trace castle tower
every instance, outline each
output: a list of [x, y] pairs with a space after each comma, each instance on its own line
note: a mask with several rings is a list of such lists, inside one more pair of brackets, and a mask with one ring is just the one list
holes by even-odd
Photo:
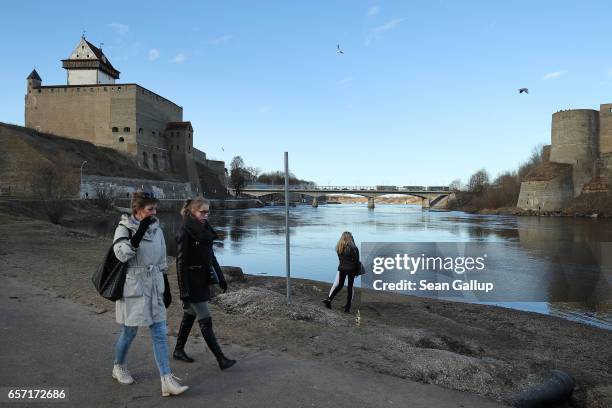
[[599, 116], [600, 120], [599, 150], [601, 155], [612, 155], [612, 102], [607, 104], [601, 104]]
[[170, 153], [170, 159], [173, 170], [184, 178], [190, 181], [194, 190], [198, 193], [202, 191], [196, 166], [193, 157], [193, 129], [191, 124], [188, 120], [187, 122], [170, 122], [167, 124], [164, 136], [167, 141]]
[[599, 137], [599, 112], [591, 109], [575, 109], [557, 112], [552, 115], [550, 162], [570, 164], [572, 168], [574, 192], [574, 196], [578, 196], [582, 191], [583, 186], [591, 180], [596, 160], [599, 155], [598, 141]]
[[67, 70], [67, 85], [86, 85], [109, 84], [114, 84], [116, 79], [119, 79], [119, 71], [114, 68], [101, 49], [88, 42], [83, 36], [78, 44], [67, 60], [62, 60], [62, 67]]
[[[27, 89], [25, 97], [25, 123], [27, 127], [31, 122], [31, 112], [35, 109], [36, 101], [36, 96], [32, 94], [34, 90], [42, 86], [42, 80], [35, 69], [27, 76]], [[40, 131], [40, 126], [36, 125], [29, 126], [35, 128]]]
[[34, 69], [29, 75], [27, 78], [27, 93], [30, 94], [32, 90], [41, 86], [42, 82], [42, 80], [36, 70]]

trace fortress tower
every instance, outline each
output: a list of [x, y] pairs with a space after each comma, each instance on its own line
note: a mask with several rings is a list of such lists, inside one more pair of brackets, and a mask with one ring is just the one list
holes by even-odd
[[114, 68], [102, 51], [102, 49], [95, 46], [86, 40], [83, 35], [79, 43], [71, 54], [68, 59], [62, 60], [62, 65], [67, 71], [67, 85], [113, 84], [114, 84], [116, 79], [119, 79], [119, 71]]
[[522, 183], [517, 205], [520, 209], [542, 211], [559, 211], [569, 204], [572, 199], [582, 194], [597, 192], [609, 192], [612, 188], [612, 104], [602, 104], [599, 111], [588, 109], [577, 109], [560, 111], [552, 114], [551, 133], [551, 143], [549, 159], [531, 171]]

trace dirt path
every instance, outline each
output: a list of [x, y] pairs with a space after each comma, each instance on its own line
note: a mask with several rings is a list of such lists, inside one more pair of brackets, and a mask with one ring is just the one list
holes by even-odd
[[94, 308], [74, 303], [32, 285], [7, 277], [0, 289], [0, 312], [3, 318], [0, 346], [3, 351], [0, 360], [1, 367], [0, 385], [4, 387], [62, 388], [67, 390], [69, 398], [67, 403], [52, 406], [106, 407], [110, 406], [143, 407], [169, 406], [200, 407], [208, 403], [218, 407], [304, 407], [308, 406], [361, 407], [405, 406], [418, 407], [460, 407], [493, 408], [503, 406], [469, 394], [382, 375], [373, 376], [364, 371], [334, 367], [316, 362], [295, 358], [285, 353], [262, 352], [248, 348], [225, 345], [226, 353], [239, 360], [239, 364], [224, 372], [220, 371], [200, 340], [191, 341], [189, 347], [196, 362], [192, 364], [171, 362], [173, 372], [192, 388], [180, 397], [164, 398], [160, 396], [159, 379], [152, 355], [150, 335], [147, 330], [141, 330], [130, 351], [129, 366], [138, 383], [122, 387], [111, 378], [112, 350], [118, 327], [110, 314], [96, 314]]

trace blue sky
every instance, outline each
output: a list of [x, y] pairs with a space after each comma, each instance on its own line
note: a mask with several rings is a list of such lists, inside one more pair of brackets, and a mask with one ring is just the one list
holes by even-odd
[[[104, 43], [104, 52], [121, 74], [120, 82], [136, 82], [184, 107], [184, 120], [192, 121], [195, 131], [195, 145], [214, 158], [229, 161], [238, 154], [250, 165], [265, 171], [283, 169], [283, 151], [289, 151], [291, 172], [322, 185], [441, 185], [460, 177], [464, 182], [478, 169], [484, 167], [493, 175], [517, 167], [537, 144], [549, 143], [551, 114], [558, 110], [574, 108], [599, 109], [599, 104], [612, 102], [612, 42], [610, 38], [611, 1], [320, 1], [272, 1], [82, 2], [13, 2], [3, 5], [3, 23], [0, 27], [3, 88], [0, 104], [0, 121], [22, 124], [26, 77], [35, 65], [46, 85], [65, 84], [66, 76], [59, 60], [69, 56], [83, 31], [92, 44]], [[529, 87], [529, 95], [518, 95], [519, 87]], [[335, 53], [338, 42], [346, 54]]]

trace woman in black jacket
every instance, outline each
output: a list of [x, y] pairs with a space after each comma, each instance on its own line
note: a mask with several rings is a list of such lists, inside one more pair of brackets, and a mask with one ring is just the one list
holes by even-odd
[[350, 232], [344, 231], [336, 246], [336, 250], [339, 260], [338, 272], [334, 284], [330, 290], [329, 297], [323, 301], [326, 307], [331, 309], [331, 302], [344, 285], [345, 281], [348, 275], [348, 286], [347, 301], [344, 310], [346, 313], [350, 313], [351, 304], [353, 293], [353, 285], [355, 277], [359, 275], [361, 264], [359, 258], [359, 251]]
[[210, 286], [216, 277], [224, 293], [227, 291], [227, 283], [213, 250], [213, 241], [219, 237], [208, 222], [209, 210], [209, 201], [202, 197], [186, 200], [181, 212], [184, 222], [177, 235], [177, 254], [176, 258], [178, 281], [180, 292], [180, 297], [183, 302], [184, 313], [177, 338], [177, 342], [173, 355], [174, 359], [189, 362], [195, 361], [184, 352], [184, 347], [196, 317], [204, 339], [217, 360], [220, 368], [224, 370], [234, 365], [236, 361], [225, 357], [216, 339], [213, 329], [211, 316], [208, 305], [210, 298]]

